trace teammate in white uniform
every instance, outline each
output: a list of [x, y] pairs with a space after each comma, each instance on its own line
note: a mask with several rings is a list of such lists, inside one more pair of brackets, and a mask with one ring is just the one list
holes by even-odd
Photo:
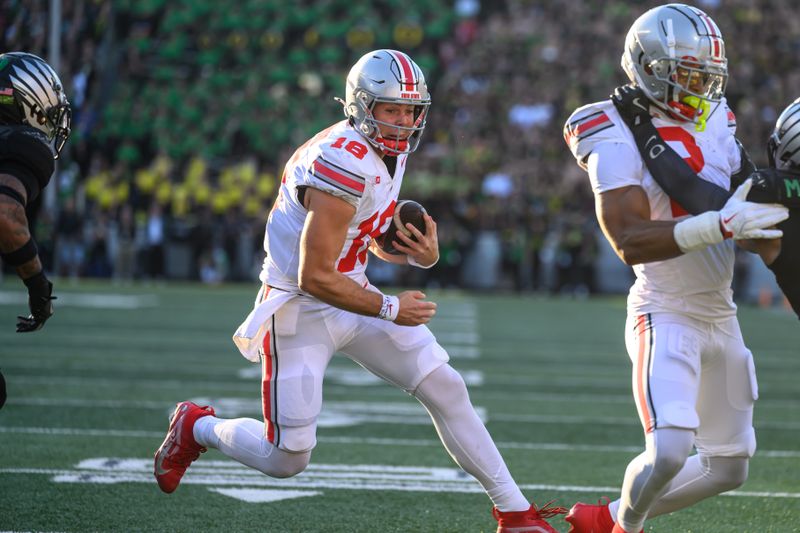
[[[572, 533], [635, 533], [642, 530], [645, 519], [686, 507], [708, 497], [740, 486], [747, 478], [748, 462], [757, 447], [751, 419], [757, 388], [752, 355], [743, 342], [730, 289], [733, 271], [734, 239], [779, 238], [780, 230], [767, 229], [787, 217], [786, 209], [772, 204], [754, 204], [744, 201], [751, 182], [743, 184], [721, 210], [691, 217], [662, 191], [645, 166], [631, 134], [610, 100], [585, 106], [574, 112], [565, 125], [565, 138], [580, 166], [587, 170], [595, 196], [597, 217], [607, 238], [623, 261], [633, 266], [637, 279], [630, 291], [625, 336], [627, 350], [633, 366], [631, 387], [645, 435], [646, 449], [627, 466], [620, 500], [598, 505], [575, 504], [566, 518]], [[669, 4], [648, 11], [633, 24], [627, 36], [622, 64], [632, 83], [644, 89], [653, 122], [664, 140], [680, 153], [700, 177], [727, 189], [742, 160], [734, 138], [735, 119], [723, 96], [727, 73], [724, 45], [717, 25], [701, 10], [681, 4]]]
[[166, 439], [155, 455], [155, 475], [162, 490], [173, 492], [189, 464], [209, 447], [272, 477], [291, 477], [305, 470], [316, 442], [316, 423], [321, 410], [323, 374], [334, 353], [339, 351], [373, 373], [416, 397], [429, 412], [444, 445], [457, 463], [480, 482], [492, 500], [499, 532], [557, 533], [544, 519], [560, 511], [532, 506], [512, 478], [491, 437], [472, 406], [463, 379], [448, 363], [449, 357], [425, 325], [434, 316], [436, 305], [418, 291], [405, 291], [396, 296], [384, 295], [368, 282], [365, 272], [369, 251], [384, 260], [430, 268], [439, 258], [435, 223], [427, 214], [425, 235], [409, 224], [414, 240], [399, 233], [395, 247], [407, 255], [386, 255], [373, 240], [389, 228], [409, 155], [417, 148], [424, 127], [430, 100], [422, 71], [404, 52], [378, 50], [364, 55], [352, 68], [346, 82], [345, 120], [317, 134], [295, 152], [285, 167], [278, 197], [267, 222], [265, 244], [267, 255], [260, 278], [263, 283], [254, 308], [233, 338], [244, 356], [263, 365], [262, 393], [264, 422], [244, 418], [228, 420], [215, 417], [213, 409], [188, 402], [178, 403]]

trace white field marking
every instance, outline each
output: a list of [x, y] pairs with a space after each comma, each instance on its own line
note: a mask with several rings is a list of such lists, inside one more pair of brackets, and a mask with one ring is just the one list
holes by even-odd
[[293, 490], [285, 491], [245, 488], [210, 488], [209, 491], [217, 493], [250, 503], [267, 503], [290, 499], [321, 495], [323, 492], [313, 491], [299, 491]]
[[[380, 402], [348, 402], [326, 401], [323, 406], [319, 421], [319, 427], [344, 427], [363, 424], [380, 423], [419, 425], [426, 425], [430, 423], [430, 417], [418, 403]], [[577, 416], [567, 415], [526, 415], [495, 413], [490, 414], [485, 407], [475, 406], [476, 410], [483, 421], [531, 424], [622, 426], [639, 426], [638, 418], [630, 417]], [[12, 398], [7, 403], [20, 405], [122, 408], [137, 408], [164, 409], [166, 405], [171, 413], [172, 407], [164, 402], [144, 401], [81, 400], [71, 399], [18, 399]], [[192, 399], [195, 403], [214, 406], [218, 414], [223, 417], [234, 417], [250, 415], [260, 419], [261, 405], [259, 398], [239, 398], [223, 397], [217, 398], [199, 397]], [[800, 423], [784, 422], [757, 422], [756, 429], [766, 429], [790, 431], [800, 430]]]
[[[72, 428], [16, 427], [0, 426], [0, 433], [19, 434], [35, 434], [49, 436], [85, 436], [160, 439], [164, 437], [164, 431], [154, 431]], [[608, 445], [580, 445], [564, 443], [535, 443], [527, 442], [499, 441], [495, 444], [502, 449], [512, 449], [536, 451], [556, 451], [596, 453], [639, 453], [644, 449], [640, 446]], [[381, 446], [388, 447], [394, 446], [403, 447], [442, 447], [441, 441], [433, 439], [403, 439], [335, 436], [318, 436], [317, 440], [321, 443]], [[800, 458], [800, 450], [760, 450], [755, 453], [757, 458]]]
[[[430, 416], [418, 402], [397, 403], [377, 402], [344, 402], [328, 401], [323, 403], [322, 410], [317, 422], [319, 427], [325, 428], [338, 427], [349, 427], [357, 425], [374, 423], [416, 425], [431, 425]], [[248, 415], [260, 417], [262, 409], [261, 398], [250, 399], [234, 398], [193, 398], [192, 401], [200, 405], [213, 405], [218, 416], [225, 418], [235, 418]], [[481, 407], [474, 407], [482, 421], [486, 422], [486, 409]]]
[[[57, 307], [79, 307], [109, 309], [135, 309], [158, 306], [159, 300], [157, 296], [148, 294], [140, 295], [108, 294], [96, 293], [59, 293]], [[23, 292], [0, 291], [0, 305], [10, 305], [27, 304], [28, 295]]]
[[[329, 366], [326, 370], [325, 375], [325, 382], [351, 387], [352, 386], [372, 386], [387, 383], [377, 376], [362, 368], [358, 367]], [[476, 370], [467, 370], [459, 372], [468, 386], [481, 386], [484, 381], [484, 376], [483, 372]], [[253, 365], [239, 370], [237, 374], [240, 378], [247, 379], [253, 379], [261, 377], [262, 370], [260, 365]]]
[[[428, 415], [419, 405], [412, 403], [380, 402], [342, 402], [328, 401], [324, 403], [319, 423], [320, 427], [340, 427], [371, 423], [383, 423], [421, 425], [427, 425], [430, 421]], [[503, 422], [533, 424], [618, 426], [639, 426], [638, 418], [632, 417], [573, 416], [569, 415], [524, 415], [495, 413], [489, 414], [487, 408], [476, 406], [476, 410], [484, 422]], [[19, 399], [11, 398], [7, 403], [21, 405], [95, 407], [120, 408], [130, 407], [162, 409], [167, 405], [163, 402], [141, 401], [78, 400], [72, 399]], [[192, 400], [198, 403], [214, 406], [220, 415], [234, 417], [248, 414], [260, 417], [261, 408], [260, 399], [232, 398], [208, 398], [202, 397]], [[800, 423], [788, 422], [757, 422], [755, 428], [762, 429], [793, 431], [800, 431]]]
[[[7, 399], [7, 404], [25, 405], [93, 407], [122, 408], [147, 408], [162, 409], [167, 402], [161, 402], [138, 400], [100, 400], [65, 398], [12, 398]], [[545, 403], [610, 404], [620, 404], [627, 405], [632, 403], [631, 397], [626, 395], [578, 395], [561, 393], [543, 394], [523, 394], [517, 400], [531, 401], [536, 404]], [[800, 401], [781, 400], [759, 399], [758, 408], [800, 408]], [[491, 399], [508, 400], [510, 396], [506, 393], [495, 393], [483, 390], [475, 390], [470, 392], [474, 401]], [[385, 396], [391, 398], [397, 398], [398, 390], [393, 387], [382, 387], [376, 391], [368, 389], [359, 390], [359, 395]], [[348, 386], [341, 386], [328, 384], [325, 389], [326, 398], [337, 394], [341, 394], [352, 397], [352, 389]], [[471, 379], [478, 380], [477, 376], [469, 377], [471, 371], [460, 371], [466, 382]], [[261, 368], [255, 365], [247, 367], [247, 370]], [[364, 370], [360, 372], [372, 375]], [[260, 369], [257, 374], [260, 378]]]
[[[476, 480], [460, 469], [438, 467], [349, 464], [312, 464], [300, 475], [286, 479], [271, 478], [232, 461], [220, 461], [210, 460], [197, 462], [181, 481], [185, 484], [210, 485], [217, 491], [222, 487], [234, 487], [238, 489], [249, 487], [276, 487], [294, 489], [318, 488], [356, 490], [388, 490], [422, 492], [481, 493], [483, 489]], [[10, 468], [0, 469], [0, 474], [41, 474], [53, 476], [52, 481], [59, 483], [84, 483], [107, 484], [126, 482], [152, 483], [152, 459], [124, 458], [94, 458], [80, 461], [73, 470], [59, 469]], [[520, 484], [521, 489], [567, 492], [617, 493], [619, 487], [603, 486], [583, 486], [536, 484]], [[733, 491], [722, 495], [729, 496], [775, 498], [800, 498], [800, 493], [786, 492]]]

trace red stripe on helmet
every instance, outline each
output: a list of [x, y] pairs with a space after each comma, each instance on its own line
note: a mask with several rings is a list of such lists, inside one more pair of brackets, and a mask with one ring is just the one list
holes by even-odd
[[401, 76], [401, 85], [403, 85], [403, 90], [408, 91], [416, 91], [416, 79], [414, 75], [414, 70], [410, 58], [405, 54], [401, 52], [390, 52], [399, 65]]

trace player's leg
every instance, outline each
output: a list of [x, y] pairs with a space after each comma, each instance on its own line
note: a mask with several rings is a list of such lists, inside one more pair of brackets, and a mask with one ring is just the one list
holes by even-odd
[[698, 453], [691, 457], [669, 485], [665, 493], [652, 508], [650, 516], [669, 513], [715, 495], [741, 486], [747, 478], [749, 459], [755, 451], [756, 441], [752, 423], [753, 405], [757, 395], [757, 386], [752, 355], [743, 342], [736, 318], [715, 327], [718, 349], [704, 359], [698, 405], [701, 425], [697, 433], [696, 445]]
[[626, 325], [626, 346], [633, 364], [632, 385], [636, 405], [646, 436], [646, 450], [629, 464], [626, 470], [620, 500], [610, 506], [611, 515], [624, 530], [631, 533], [640, 531], [652, 507], [675, 475], [680, 471], [692, 449], [699, 420], [695, 407], [701, 373], [701, 353], [708, 334], [695, 328], [684, 318], [663, 314], [630, 317]]
[[[510, 524], [518, 519], [527, 524], [542, 521], [533, 525], [544, 532], [554, 531], [540, 518], [550, 515], [544, 509], [539, 517], [514, 481], [504, 461], [487, 430], [471, 403], [465, 383], [459, 374], [447, 363], [449, 357], [425, 326], [411, 328], [367, 318], [362, 320], [358, 336], [341, 348], [342, 352], [378, 376], [414, 395], [429, 412], [445, 447], [456, 463], [480, 482], [498, 510], [500, 529], [504, 531], [504, 523]], [[539, 531], [534, 528], [525, 531]]]
[[323, 374], [335, 350], [335, 343], [323, 317], [332, 309], [306, 298], [298, 298], [282, 306], [273, 317], [270, 332], [265, 339], [262, 356], [262, 404], [264, 421], [248, 418], [226, 419], [210, 416], [199, 419], [194, 428], [195, 439], [203, 446], [219, 449], [223, 454], [273, 477], [290, 477], [303, 471], [308, 464], [312, 450], [316, 443], [316, 421], [321, 410]]

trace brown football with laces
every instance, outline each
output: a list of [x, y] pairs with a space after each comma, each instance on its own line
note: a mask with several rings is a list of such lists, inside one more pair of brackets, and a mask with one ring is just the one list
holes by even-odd
[[400, 231], [413, 238], [411, 232], [404, 226], [409, 222], [415, 227], [424, 235], [426, 231], [424, 216], [427, 212], [422, 205], [412, 200], [402, 200], [397, 203], [394, 210], [392, 218], [392, 222], [386, 232], [378, 237], [376, 241], [381, 249], [389, 254], [398, 255], [404, 254], [393, 246], [396, 239], [400, 244], [404, 244], [397, 236], [397, 232]]

